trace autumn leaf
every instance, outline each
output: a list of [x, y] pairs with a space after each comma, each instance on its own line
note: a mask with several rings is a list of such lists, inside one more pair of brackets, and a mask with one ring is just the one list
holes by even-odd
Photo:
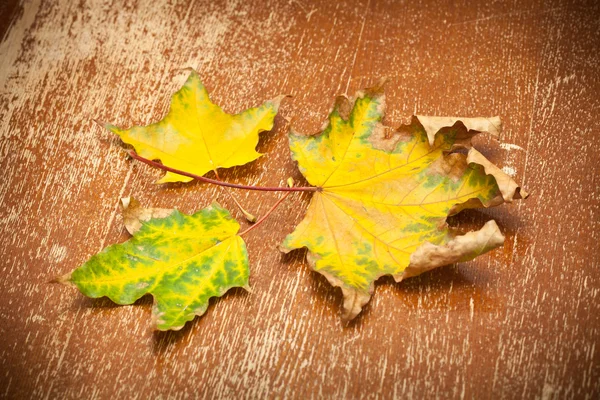
[[[173, 95], [169, 112], [162, 121], [146, 126], [135, 126], [129, 129], [122, 129], [110, 124], [104, 124], [106, 128], [119, 136], [124, 142], [133, 146], [139, 155], [152, 160], [161, 160], [164, 165], [201, 176], [213, 170], [246, 164], [258, 158], [261, 154], [255, 150], [260, 132], [271, 130], [281, 101], [286, 96], [280, 96], [266, 102], [259, 107], [251, 108], [235, 115], [228, 114], [210, 100], [208, 93], [196, 72], [192, 70], [184, 86]], [[168, 172], [156, 183], [177, 182], [189, 182], [192, 178]]]
[[[382, 124], [386, 99], [381, 86], [356, 93], [354, 100], [339, 96], [323, 132], [311, 137], [290, 132], [290, 149], [302, 173], [311, 184], [319, 188], [312, 198], [304, 219], [285, 240], [281, 247], [284, 252], [303, 247], [308, 247], [308, 260], [313, 269], [324, 275], [332, 285], [341, 287], [344, 298], [343, 319], [351, 319], [358, 315], [373, 293], [375, 280], [384, 275], [391, 275], [398, 281], [442, 265], [469, 260], [503, 244], [504, 238], [494, 221], [489, 221], [481, 230], [461, 236], [447, 225], [445, 218], [466, 208], [495, 206], [525, 196], [516, 183], [471, 146], [471, 137], [483, 130], [496, 135], [500, 128], [499, 118], [465, 118], [413, 117], [411, 123], [394, 130]], [[469, 148], [468, 155], [454, 151]]]
[[[243, 239], [238, 235], [239, 225], [226, 210], [215, 203], [189, 216], [176, 210], [156, 209], [142, 209], [135, 200], [124, 199], [124, 218], [127, 228], [133, 233], [133, 237], [125, 243], [110, 246], [90, 258], [85, 264], [57, 280], [62, 283], [77, 287], [84, 295], [94, 298], [106, 296], [118, 304], [131, 304], [144, 295], [150, 293], [154, 297], [153, 318], [156, 328], [160, 330], [179, 330], [196, 316], [205, 313], [210, 297], [221, 296], [232, 287], [247, 287], [249, 272], [247, 251]], [[166, 215], [163, 219], [155, 217]]]

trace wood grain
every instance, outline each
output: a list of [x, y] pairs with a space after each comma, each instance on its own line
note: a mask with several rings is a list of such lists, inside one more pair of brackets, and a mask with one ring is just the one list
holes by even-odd
[[[489, 398], [591, 399], [600, 397], [600, 261], [600, 212], [598, 122], [600, 107], [600, 10], [598, 2], [542, 1], [509, 2], [350, 0], [332, 2], [301, 0], [279, 1], [33, 1], [7, 2], [0, 11], [0, 165], [4, 174], [0, 185], [0, 321], [0, 397], [13, 398]], [[134, 306], [116, 306], [106, 299], [90, 300], [71, 289], [47, 283], [54, 277], [72, 270], [104, 246], [127, 239], [118, 210], [118, 198], [133, 194], [144, 204], [192, 212], [216, 199], [233, 208], [221, 189], [200, 184], [154, 186], [160, 172], [126, 159], [119, 142], [93, 123], [92, 117], [126, 126], [154, 121], [166, 114], [170, 95], [184, 82], [186, 67], [196, 67], [215, 100], [230, 112], [237, 112], [280, 94], [294, 94], [282, 107], [275, 129], [261, 140], [258, 150], [268, 154], [250, 165], [223, 172], [227, 181], [282, 185], [288, 176], [303, 180], [289, 156], [286, 137], [288, 117], [299, 131], [310, 133], [319, 129], [336, 94], [353, 92], [387, 76], [388, 124], [397, 125], [413, 112], [426, 115], [501, 115], [504, 121], [503, 146], [482, 140], [481, 150], [531, 191], [531, 199], [496, 209], [464, 214], [453, 221], [469, 229], [494, 217], [507, 237], [505, 247], [468, 263], [445, 267], [399, 284], [382, 278], [366, 311], [348, 327], [340, 323], [341, 293], [308, 268], [302, 251], [283, 257], [275, 248], [300, 219], [311, 195], [293, 194], [272, 219], [248, 236], [253, 294], [235, 290], [211, 304], [207, 313], [176, 333], [154, 333], [150, 324], [151, 299], [143, 298]], [[240, 192], [240, 196], [254, 213], [262, 214], [279, 195]]]

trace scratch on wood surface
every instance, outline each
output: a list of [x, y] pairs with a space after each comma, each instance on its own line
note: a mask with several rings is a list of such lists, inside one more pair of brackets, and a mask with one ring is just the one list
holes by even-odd
[[461, 25], [482, 22], [490, 20], [495, 19], [510, 17], [518, 17], [526, 15], [530, 15], [535, 14], [536, 16], [541, 14], [548, 13], [552, 13], [556, 11], [564, 11], [564, 7], [555, 7], [550, 9], [540, 10], [533, 10], [517, 11], [505, 13], [500, 13], [474, 19], [471, 19], [453, 23], [449, 24], [449, 26]]
[[372, 0], [368, 0], [365, 9], [360, 29], [356, 46], [350, 67], [349, 74], [345, 90], [345, 93], [349, 93], [348, 92], [353, 75], [357, 56], [361, 48], [361, 43], [365, 25], [367, 20], [367, 16], [369, 11], [370, 1]]

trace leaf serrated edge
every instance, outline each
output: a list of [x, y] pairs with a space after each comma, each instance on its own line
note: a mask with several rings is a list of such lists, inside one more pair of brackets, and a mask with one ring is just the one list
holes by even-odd
[[492, 175], [496, 181], [503, 198], [504, 202], [511, 203], [515, 199], [525, 199], [530, 195], [526, 191], [507, 174], [491, 162], [478, 151], [474, 148], [471, 148], [468, 153], [467, 158], [467, 163], [474, 163], [482, 166], [487, 175]]
[[394, 275], [394, 279], [398, 282], [410, 277], [416, 276], [435, 268], [459, 262], [469, 261], [480, 255], [499, 247], [503, 245], [505, 238], [494, 220], [490, 220], [479, 230], [469, 232], [463, 235], [457, 236], [443, 245], [435, 245], [426, 241], [411, 254], [409, 266], [400, 274]]

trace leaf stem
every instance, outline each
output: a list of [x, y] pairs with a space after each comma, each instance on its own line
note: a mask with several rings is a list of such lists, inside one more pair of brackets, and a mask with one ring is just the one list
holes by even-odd
[[145, 158], [132, 151], [128, 151], [129, 155], [133, 158], [146, 164], [166, 171], [185, 176], [204, 182], [237, 189], [261, 191], [299, 192], [314, 192], [319, 190], [319, 188], [310, 186], [306, 187], [273, 187], [257, 186], [237, 184], [230, 183], [208, 178], [184, 171], [169, 167], [160, 163]]
[[[227, 193], [227, 194], [233, 201], [238, 208], [242, 213], [248, 222], [254, 223], [258, 220], [257, 219], [254, 215], [247, 211], [240, 203], [234, 195], [230, 189], [230, 188], [222, 186], [222, 190]], [[215, 175], [218, 180], [222, 180], [221, 179], [216, 169], [212, 171], [216, 174]]]
[[291, 194], [291, 191], [289, 191], [283, 195], [262, 217], [255, 223], [237, 235], [242, 236], [249, 232], [258, 226], [266, 219], [267, 219], [272, 212]]

